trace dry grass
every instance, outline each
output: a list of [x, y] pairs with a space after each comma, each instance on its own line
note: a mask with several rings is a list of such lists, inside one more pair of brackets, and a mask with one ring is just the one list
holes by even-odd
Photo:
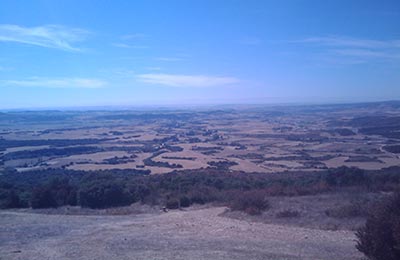
[[253, 259], [276, 260], [274, 259], [303, 260], [332, 259], [341, 260], [355, 260], [361, 257], [355, 248], [355, 238], [354, 233], [345, 231], [335, 232], [300, 228], [242, 221], [219, 216], [226, 208], [204, 208], [193, 210], [176, 210], [164, 213], [118, 216], [82, 216], [50, 215], [8, 212], [4, 211], [0, 212], [0, 255], [6, 259], [14, 260], [19, 259], [39, 260], [44, 259], [98, 259], [103, 260], [126, 259], [135, 259], [139, 260], [156, 259], [160, 260], [175, 259], [179, 260], [188, 259], [198, 260], [213, 259], [217, 260], [228, 259], [238, 260]]

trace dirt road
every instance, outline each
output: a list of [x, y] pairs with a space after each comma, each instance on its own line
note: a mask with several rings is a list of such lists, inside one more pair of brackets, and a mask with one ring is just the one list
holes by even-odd
[[217, 216], [226, 209], [220, 207], [183, 211], [176, 211], [160, 214], [148, 214], [117, 216], [88, 216], [52, 215], [5, 211], [0, 211], [0, 259], [42, 260], [47, 259], [79, 259], [96, 260], [133, 259], [154, 260], [177, 259], [187, 260], [208, 259], [236, 259], [247, 260], [258, 259], [263, 260], [306, 259], [331, 260], [360, 259], [360, 255], [355, 248], [355, 238], [353, 232], [347, 231], [326, 231], [249, 222]]

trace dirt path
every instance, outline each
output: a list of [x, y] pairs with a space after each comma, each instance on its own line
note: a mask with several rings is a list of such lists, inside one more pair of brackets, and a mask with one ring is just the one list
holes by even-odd
[[0, 259], [28, 259], [32, 260], [55, 259], [96, 259], [100, 260], [127, 259], [159, 260], [170, 259], [243, 259], [247, 260], [256, 259], [264, 260], [305, 259], [310, 260], [315, 259], [322, 260], [359, 259], [360, 257], [354, 246], [354, 233], [347, 231], [325, 231], [248, 222], [218, 216], [225, 208], [209, 208], [185, 211], [176, 211], [162, 214], [127, 216], [83, 216], [49, 215], [0, 211]]

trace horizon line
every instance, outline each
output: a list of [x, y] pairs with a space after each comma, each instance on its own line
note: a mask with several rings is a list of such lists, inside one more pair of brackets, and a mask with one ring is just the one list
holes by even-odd
[[268, 102], [236, 103], [209, 103], [187, 104], [151, 104], [125, 105], [92, 105], [70, 106], [55, 106], [33, 107], [5, 108], [0, 108], [0, 112], [12, 112], [19, 111], [19, 112], [28, 111], [85, 111], [89, 110], [94, 111], [103, 110], [116, 111], [131, 110], [141, 108], [143, 109], [152, 108], [164, 109], [169, 108], [194, 108], [199, 107], [203, 108], [212, 107], [230, 107], [235, 106], [239, 107], [248, 106], [255, 106], [259, 107], [266, 106], [316, 106], [320, 105], [324, 106], [335, 105], [368, 104], [381, 103], [400, 102], [400, 99], [384, 99], [386, 100], [366, 101], [326, 101], [328, 102], [322, 101], [317, 102], [315, 101], [295, 101], [267, 103]]

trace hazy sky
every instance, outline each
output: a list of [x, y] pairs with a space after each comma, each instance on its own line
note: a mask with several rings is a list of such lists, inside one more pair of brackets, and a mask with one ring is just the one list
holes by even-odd
[[306, 102], [340, 102], [400, 99], [400, 0], [287, 0], [233, 1], [226, 0], [144, 1], [94, 1], [50, 0], [35, 1], [1, 0], [0, 15], [0, 108], [113, 105], [233, 103]]

